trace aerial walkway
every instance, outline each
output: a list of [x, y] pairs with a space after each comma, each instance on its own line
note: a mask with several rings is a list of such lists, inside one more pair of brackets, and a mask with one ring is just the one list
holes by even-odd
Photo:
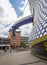
[[30, 23], [34, 22], [33, 21], [33, 16], [30, 15], [30, 16], [25, 17], [22, 19], [18, 21], [17, 20], [17, 24], [16, 22], [12, 27], [13, 31], [14, 31], [20, 27], [20, 26]]

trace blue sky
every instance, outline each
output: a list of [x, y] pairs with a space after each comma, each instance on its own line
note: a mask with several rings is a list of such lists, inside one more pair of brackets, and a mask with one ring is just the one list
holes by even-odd
[[20, 6], [22, 8], [23, 7], [26, 0], [10, 0], [10, 2], [14, 8], [16, 12], [18, 17], [23, 15], [23, 11], [20, 10]]
[[[0, 37], [8, 37], [9, 34], [9, 29], [12, 28], [13, 24], [17, 23], [17, 21], [27, 16], [31, 15], [30, 9], [29, 9], [29, 3], [27, 3], [28, 2], [28, 0], [0, 0]], [[19, 27], [20, 30], [21, 30], [21, 35], [23, 35], [24, 36], [25, 35], [25, 36], [29, 36], [30, 33], [32, 28], [32, 23], [30, 27], [30, 24], [25, 26]], [[28, 27], [29, 29], [27, 30]], [[27, 5], [26, 4], [27, 4]], [[23, 11], [24, 10], [24, 11]], [[27, 11], [28, 11], [28, 12]], [[26, 13], [26, 14], [25, 14]]]

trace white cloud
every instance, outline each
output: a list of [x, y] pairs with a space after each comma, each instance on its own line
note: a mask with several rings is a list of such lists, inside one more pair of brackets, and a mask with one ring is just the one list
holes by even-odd
[[[6, 31], [8, 31], [11, 27], [16, 21], [18, 17], [17, 17], [16, 13], [13, 7], [12, 7], [12, 5], [10, 4], [9, 0], [0, 0], [0, 23], [1, 25], [0, 25], [0, 32], [1, 32], [0, 36], [7, 36], [4, 33], [8, 33]], [[6, 28], [6, 27], [5, 28], [3, 24], [5, 24], [6, 25], [10, 23], [11, 25], [9, 27]], [[3, 32], [5, 32], [3, 33]], [[3, 33], [3, 34], [2, 34]]]
[[16, 13], [14, 9], [8, 0], [1, 0], [0, 5], [0, 7], [2, 7], [4, 11], [4, 14], [3, 21], [11, 21], [9, 22], [14, 21], [18, 18], [17, 17]]
[[18, 28], [21, 30], [21, 36], [28, 36], [26, 37], [30, 36], [32, 29], [33, 26], [31, 22], [30, 24], [24, 25]]
[[19, 20], [23, 18], [31, 15], [30, 8], [28, 0], [26, 0], [25, 4], [23, 8], [19, 8], [23, 11], [23, 16], [22, 17], [20, 16]]
[[[19, 29], [21, 30], [21, 36], [30, 36], [32, 28], [32, 23], [25, 25], [20, 27]], [[23, 8], [22, 11], [24, 9], [24, 13], [23, 17], [20, 18], [23, 18], [31, 15], [30, 9], [29, 5], [28, 0], [26, 0], [26, 3], [28, 3], [25, 8], [25, 6], [24, 5], [25, 9]]]
[[[8, 37], [8, 35], [9, 33], [8, 32], [12, 25], [17, 22], [19, 20], [27, 16], [31, 15], [31, 13], [29, 9], [29, 2], [27, 6], [26, 5], [22, 8], [21, 9], [23, 11], [24, 9], [23, 16], [22, 17], [20, 16], [20, 18], [18, 18], [16, 13], [13, 7], [12, 7], [12, 5], [10, 4], [9, 0], [0, 0], [0, 10], [1, 11], [0, 14], [3, 16], [0, 16], [0, 23], [2, 24], [0, 25], [0, 37]], [[28, 26], [22, 27], [20, 29], [21, 30], [21, 35], [29, 36], [32, 28], [32, 24], [31, 25], [27, 25]], [[9, 27], [4, 27], [4, 25], [3, 24], [7, 25], [6, 24], [9, 24], [10, 23], [10, 26]], [[27, 3], [28, 0], [26, 0], [26, 3], [25, 4]], [[29, 29], [27, 30], [27, 28]], [[25, 7], [26, 6], [26, 8]], [[1, 10], [2, 10], [2, 11]], [[4, 32], [4, 33], [3, 32]], [[7, 34], [8, 33], [8, 34]]]

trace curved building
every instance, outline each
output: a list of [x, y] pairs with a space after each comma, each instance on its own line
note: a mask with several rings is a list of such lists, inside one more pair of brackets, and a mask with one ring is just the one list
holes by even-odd
[[32, 54], [33, 54], [39, 57], [43, 58], [47, 60], [47, 0], [28, 0], [30, 5], [30, 9], [32, 13], [33, 10], [33, 20], [34, 18], [33, 23], [33, 29], [30, 36], [29, 41], [32, 52]]

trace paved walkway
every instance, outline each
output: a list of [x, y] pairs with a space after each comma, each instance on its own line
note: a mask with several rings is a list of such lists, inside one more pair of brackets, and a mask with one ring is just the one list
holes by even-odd
[[47, 63], [45, 62], [44, 62], [38, 58], [33, 56], [33, 54], [32, 56], [30, 51], [25, 51], [23, 52], [16, 52], [12, 53], [14, 52], [10, 53], [9, 53], [1, 57], [0, 58], [0, 65], [47, 65]]

